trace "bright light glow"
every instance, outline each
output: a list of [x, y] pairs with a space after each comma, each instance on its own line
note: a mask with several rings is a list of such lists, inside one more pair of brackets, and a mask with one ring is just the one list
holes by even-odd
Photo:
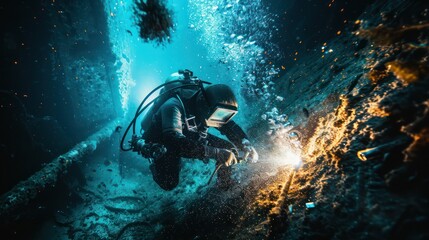
[[[139, 78], [140, 82], [142, 82], [139, 87], [136, 101], [139, 103], [155, 88], [159, 85], [161, 84], [160, 78], [155, 76], [152, 76], [145, 74]], [[161, 90], [159, 90], [155, 92], [145, 101], [144, 106], [145, 106], [154, 99], [159, 96], [159, 91]], [[144, 117], [150, 108], [149, 106], [143, 113], [141, 116]]]
[[[145, 83], [143, 85], [142, 83], [138, 91], [138, 98], [137, 100], [138, 102], [143, 100], [152, 90], [158, 86], [159, 80], [146, 77], [141, 78], [144, 79], [141, 81]], [[145, 105], [154, 99], [159, 96], [159, 91], [158, 91], [154, 93], [146, 100]]]
[[302, 161], [301, 154], [300, 156], [300, 151], [297, 149], [292, 149], [291, 147], [287, 146], [286, 147], [280, 148], [276, 154], [273, 155], [274, 159], [273, 159], [276, 165], [280, 166], [284, 166], [289, 165], [293, 167], [298, 167], [301, 165]]
[[273, 146], [271, 146], [267, 155], [267, 160], [275, 166], [280, 167], [292, 167], [296, 168], [300, 167], [303, 162], [301, 152], [301, 145], [298, 139], [287, 137], [289, 135], [282, 134], [280, 138], [275, 139]]
[[295, 167], [301, 166], [300, 165], [302, 161], [300, 155], [290, 150], [286, 150], [284, 154], [284, 158], [283, 162], [288, 165], [293, 165]]
[[131, 75], [131, 65], [134, 59], [131, 47], [133, 44], [133, 37], [129, 34], [124, 34], [124, 29], [131, 29], [134, 24], [130, 19], [130, 12], [129, 10], [131, 2], [125, 1], [126, 2], [121, 1], [120, 5], [115, 1], [111, 1], [103, 0], [105, 11], [109, 16], [107, 19], [109, 30], [109, 37], [113, 52], [117, 59], [115, 65], [120, 67], [116, 72], [119, 83], [119, 92], [121, 99], [120, 99], [124, 115], [127, 113], [130, 92], [135, 83]]

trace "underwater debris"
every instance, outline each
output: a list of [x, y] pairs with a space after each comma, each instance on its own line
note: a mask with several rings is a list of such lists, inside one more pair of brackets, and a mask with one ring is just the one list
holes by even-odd
[[307, 209], [315, 208], [316, 204], [313, 202], [307, 202], [305, 205]]
[[136, 19], [136, 23], [140, 30], [139, 35], [145, 42], [154, 41], [159, 45], [171, 42], [171, 33], [174, 29], [173, 18], [172, 20], [173, 12], [167, 8], [163, 0], [147, 0], [146, 2], [142, 0], [135, 0], [135, 4], [133, 9]]
[[116, 197], [108, 199], [104, 205], [105, 208], [110, 211], [118, 213], [128, 212], [129, 213], [137, 213], [142, 211], [145, 207], [145, 203], [146, 203], [145, 199], [137, 197], [131, 196], [118, 196], [120, 197]]
[[357, 154], [358, 158], [362, 161], [365, 161], [378, 158], [382, 158], [382, 156], [388, 152], [392, 151], [393, 149], [402, 147], [409, 144], [410, 140], [407, 138], [403, 138], [405, 139], [400, 139], [387, 143], [381, 145], [376, 147], [371, 148], [358, 151]]

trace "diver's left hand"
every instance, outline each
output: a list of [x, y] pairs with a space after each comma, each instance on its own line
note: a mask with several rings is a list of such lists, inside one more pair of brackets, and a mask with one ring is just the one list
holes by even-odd
[[245, 151], [244, 158], [244, 159], [246, 162], [255, 163], [259, 160], [259, 156], [257, 152], [254, 147], [253, 147], [248, 139], [243, 139], [242, 141], [243, 147], [244, 153]]

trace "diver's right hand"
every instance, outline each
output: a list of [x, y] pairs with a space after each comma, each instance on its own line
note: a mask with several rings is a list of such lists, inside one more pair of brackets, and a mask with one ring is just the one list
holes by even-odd
[[209, 158], [214, 158], [219, 164], [223, 164], [228, 167], [234, 164], [236, 164], [239, 162], [238, 161], [235, 155], [232, 151], [225, 149], [221, 148], [217, 148], [208, 146], [205, 146], [205, 156]]
[[238, 163], [238, 161], [235, 155], [232, 151], [226, 149], [218, 148], [217, 151], [218, 151], [216, 160], [220, 163], [225, 165], [227, 167]]

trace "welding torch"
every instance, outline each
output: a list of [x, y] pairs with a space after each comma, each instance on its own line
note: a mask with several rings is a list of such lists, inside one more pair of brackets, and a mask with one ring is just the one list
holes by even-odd
[[[231, 150], [234, 154], [238, 162], [239, 163], [243, 162], [247, 162], [247, 160], [250, 154], [250, 151], [241, 151], [236, 148], [231, 149]], [[207, 184], [208, 185], [210, 184], [214, 176], [218, 171], [221, 167], [225, 166], [225, 164], [218, 164], [215, 169], [211, 175]]]

